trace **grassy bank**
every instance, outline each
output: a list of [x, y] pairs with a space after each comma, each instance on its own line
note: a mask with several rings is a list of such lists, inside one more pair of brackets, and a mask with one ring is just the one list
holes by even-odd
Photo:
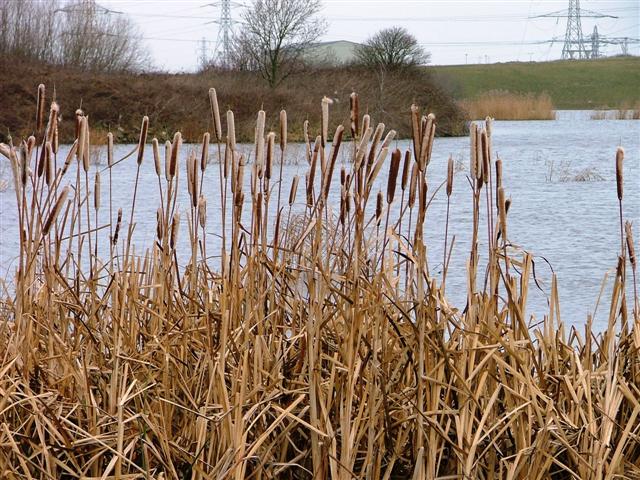
[[500, 90], [523, 94], [548, 94], [557, 109], [573, 109], [632, 108], [640, 99], [640, 57], [617, 57], [584, 61], [562, 61], [527, 63], [523, 62], [485, 65], [438, 66], [430, 67], [436, 81], [452, 89], [455, 97], [461, 99], [474, 99], [493, 90]]
[[61, 142], [73, 141], [75, 130], [71, 112], [80, 107], [93, 119], [94, 130], [99, 131], [96, 137], [106, 138], [106, 132], [111, 131], [120, 142], [137, 142], [140, 113], [150, 116], [151, 134], [162, 140], [170, 139], [173, 131], [181, 130], [185, 141], [200, 141], [202, 131], [213, 129], [208, 118], [209, 106], [206, 91], [214, 86], [224, 100], [223, 107], [233, 109], [239, 118], [236, 134], [238, 141], [248, 142], [254, 140], [255, 107], [262, 106], [270, 115], [267, 119], [267, 129], [277, 129], [277, 112], [284, 108], [291, 112], [291, 140], [303, 140], [302, 123], [309, 119], [311, 129], [317, 131], [320, 121], [316, 106], [317, 98], [325, 95], [334, 100], [332, 109], [336, 118], [344, 122], [349, 118], [349, 94], [356, 90], [369, 100], [361, 108], [383, 122], [394, 125], [400, 136], [407, 138], [411, 132], [407, 108], [412, 102], [428, 106], [442, 118], [439, 128], [440, 135], [459, 135], [466, 132], [463, 113], [446, 91], [435, 86], [426, 73], [388, 74], [381, 83], [377, 75], [367, 70], [347, 68], [313, 70], [291, 77], [275, 90], [269, 89], [257, 73], [213, 71], [197, 74], [104, 74], [85, 72], [38, 63], [0, 58], [0, 103], [3, 113], [0, 123], [0, 140], [6, 139], [8, 133], [16, 137], [31, 135], [33, 126], [29, 121], [33, 102], [34, 79], [46, 79], [48, 85], [56, 87], [56, 101], [70, 109], [60, 126]]
[[[137, 153], [125, 160], [156, 172], [160, 192], [155, 243], [144, 252], [130, 244], [140, 197], [128, 205], [111, 205], [111, 173], [117, 188], [118, 158], [111, 158], [99, 177], [90, 162], [90, 120], [79, 115], [76, 144], [66, 160], [55, 156], [56, 110], [29, 115], [36, 138], [0, 148], [12, 165], [20, 239], [14, 294], [3, 294], [0, 311], [0, 473], [3, 478], [238, 478], [514, 478], [637, 478], [640, 474], [640, 319], [638, 299], [625, 297], [625, 285], [637, 276], [631, 229], [622, 237], [609, 307], [608, 328], [597, 334], [587, 319], [583, 330], [568, 329], [561, 323], [555, 278], [544, 318], [530, 319], [525, 305], [534, 279], [533, 256], [511, 244], [507, 195], [502, 185], [502, 161], [494, 163], [490, 124], [472, 127], [469, 183], [455, 177], [452, 158], [446, 180], [427, 174], [436, 127], [432, 117], [412, 107], [413, 151], [393, 150], [393, 133], [366, 115], [363, 101], [355, 105], [345, 131], [318, 105], [324, 127], [307, 148], [308, 172], [276, 195], [280, 179], [275, 159], [287, 155], [287, 127], [298, 128], [287, 113], [279, 113], [278, 135], [267, 134], [264, 111], [257, 114], [255, 156], [250, 164], [235, 150], [234, 117], [214, 107], [212, 139], [226, 138], [221, 151], [204, 141], [219, 164], [201, 163], [201, 152], [185, 151], [178, 132], [166, 149], [154, 149], [154, 165], [140, 163], [154, 125], [144, 118]], [[428, 264], [423, 234], [431, 195], [441, 184], [445, 192], [467, 188], [473, 212], [465, 305], [451, 305], [446, 296], [447, 259], [443, 268]], [[188, 237], [189, 264], [177, 265], [177, 235]], [[188, 184], [190, 204], [177, 207], [178, 173]], [[222, 233], [219, 252], [206, 251], [203, 237]], [[387, 176], [386, 191], [377, 193], [372, 187], [378, 176]], [[215, 188], [215, 203], [206, 205], [201, 188]], [[222, 168], [221, 186], [208, 181], [212, 168]], [[328, 205], [330, 187], [341, 190], [339, 205]], [[350, 155], [340, 172], [336, 159], [342, 150]], [[108, 246], [107, 257], [96, 256], [97, 244]], [[389, 216], [392, 204], [400, 205], [400, 217]], [[445, 252], [454, 241], [444, 228]], [[212, 268], [212, 258], [220, 258], [221, 269]], [[487, 247], [480, 250], [480, 238], [487, 238]]]

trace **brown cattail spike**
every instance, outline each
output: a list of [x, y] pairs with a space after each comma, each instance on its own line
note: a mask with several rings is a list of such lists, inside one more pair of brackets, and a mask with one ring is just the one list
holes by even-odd
[[200, 226], [204, 229], [206, 225], [206, 209], [207, 205], [205, 196], [204, 195], [200, 195], [198, 201], [198, 218]]
[[401, 182], [401, 188], [404, 193], [408, 184], [411, 166], [411, 154], [410, 150], [406, 150], [405, 152], [403, 168]]
[[291, 187], [289, 198], [289, 204], [291, 207], [294, 203], [296, 198], [298, 185], [299, 181], [299, 176], [295, 175], [292, 182]]
[[116, 225], [114, 230], [114, 234], [112, 240], [112, 245], [117, 245], [117, 243], [121, 226], [122, 218], [122, 211], [121, 207], [118, 211]]
[[162, 242], [164, 235], [164, 218], [162, 210], [163, 209], [159, 207], [157, 210], [156, 214], [157, 236], [159, 242]]
[[275, 133], [270, 131], [267, 137], [266, 156], [266, 160], [264, 176], [267, 180], [271, 179], [273, 159], [274, 155]]
[[53, 160], [52, 158], [54, 154], [52, 144], [51, 142], [46, 142], [45, 147], [47, 151], [46, 155], [45, 172], [45, 179], [48, 186], [52, 185], [55, 173], [54, 168]]
[[168, 171], [169, 179], [173, 179], [176, 175], [178, 159], [179, 155], [179, 149], [182, 142], [182, 137], [180, 132], [176, 132], [173, 138], [173, 142], [171, 146], [171, 154], [169, 167]]
[[499, 214], [501, 230], [503, 240], [506, 244], [507, 238], [507, 210], [504, 189], [499, 187], [498, 192], [498, 198]]
[[43, 83], [38, 86], [37, 103], [36, 126], [36, 132], [41, 132], [43, 127], [44, 116], [45, 102], [45, 87]]
[[70, 187], [66, 186], [62, 191], [59, 196], [44, 225], [43, 230], [43, 234], [47, 235], [60, 212], [65, 202], [69, 192]]
[[419, 115], [419, 109], [417, 105], [413, 104], [411, 106], [411, 118], [412, 132], [413, 146], [414, 158], [416, 162], [418, 162], [421, 149], [421, 133]]
[[203, 136], [202, 145], [201, 157], [200, 166], [201, 172], [205, 173], [204, 172], [208, 163], [209, 157], [209, 150], [210, 136], [209, 132], [205, 132]]
[[209, 90], [209, 97], [213, 116], [216, 139], [219, 142], [222, 138], [221, 121], [216, 89], [211, 87]]
[[234, 116], [232, 111], [228, 109], [227, 114], [227, 137], [229, 145], [233, 151], [236, 147], [235, 125]]
[[342, 140], [344, 129], [343, 125], [339, 125], [334, 133], [330, 160], [326, 175], [325, 190], [324, 192], [325, 200], [328, 196], [331, 182], [337, 158], [340, 147]]
[[383, 196], [381, 191], [378, 191], [377, 197], [376, 200], [376, 210], [375, 214], [376, 222], [379, 226], [381, 220], [382, 214]]
[[355, 138], [359, 135], [359, 102], [358, 93], [352, 92], [350, 96], [350, 111], [351, 133], [352, 137]]
[[632, 231], [632, 225], [629, 221], [625, 221], [625, 225], [626, 241], [629, 258], [629, 261], [634, 271], [636, 267], [636, 259], [634, 243]]
[[113, 165], [113, 154], [114, 140], [113, 133], [109, 132], [107, 135], [107, 164], [110, 169]]
[[452, 193], [453, 184], [454, 170], [454, 161], [452, 156], [450, 156], [448, 160], [447, 176], [446, 193], [448, 197], [450, 197]]
[[154, 160], [154, 164], [156, 175], [159, 177], [161, 174], [161, 165], [159, 149], [159, 144], [158, 139], [154, 137], [152, 140], [152, 149]]
[[387, 187], [387, 203], [390, 204], [392, 203], [395, 195], [397, 180], [402, 153], [399, 149], [395, 149], [392, 153]]
[[138, 149], [137, 164], [140, 166], [143, 160], [145, 144], [146, 144], [148, 132], [149, 120], [148, 116], [144, 116], [142, 122], [139, 140]]
[[622, 147], [618, 147], [616, 154], [616, 171], [617, 193], [618, 200], [622, 202], [623, 196], [623, 186], [624, 176], [623, 172], [624, 150]]
[[287, 133], [288, 129], [287, 120], [287, 113], [284, 109], [280, 111], [280, 147], [281, 151], [284, 151], [287, 145]]
[[97, 212], [100, 208], [101, 202], [101, 184], [100, 173], [96, 172], [95, 176], [94, 187], [94, 208]]

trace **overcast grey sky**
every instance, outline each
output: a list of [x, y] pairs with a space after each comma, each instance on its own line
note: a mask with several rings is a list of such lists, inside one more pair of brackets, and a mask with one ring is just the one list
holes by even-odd
[[[404, 25], [432, 55], [432, 64], [453, 64], [516, 61], [542, 61], [560, 58], [566, 26], [566, 18], [528, 18], [534, 16], [566, 9], [569, 0], [509, 0], [497, 1], [473, 0], [324, 0], [322, 14], [330, 24], [324, 40], [346, 40], [361, 42], [379, 29], [394, 25]], [[215, 23], [206, 24], [219, 16], [219, 8], [205, 5], [213, 0], [102, 0], [101, 5], [130, 15], [142, 31], [156, 67], [172, 71], [193, 71], [198, 65], [198, 49], [203, 37], [212, 51], [215, 46], [218, 31]], [[596, 24], [601, 35], [613, 37], [640, 37], [640, 2], [636, 0], [582, 0], [581, 9], [613, 15], [619, 18], [582, 18], [582, 28], [585, 36], [590, 35]], [[604, 46], [604, 54], [620, 54], [620, 45]], [[233, 19], [241, 20], [242, 7], [233, 7]], [[631, 44], [630, 53], [640, 55], [640, 44]], [[539, 43], [553, 38], [561, 39], [556, 43]], [[238, 0], [246, 5], [252, 0]]]

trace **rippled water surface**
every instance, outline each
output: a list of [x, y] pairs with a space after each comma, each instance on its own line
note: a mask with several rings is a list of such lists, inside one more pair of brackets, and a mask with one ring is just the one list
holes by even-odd
[[[614, 270], [620, 245], [615, 176], [615, 149], [620, 144], [626, 149], [624, 216], [634, 222], [634, 236], [640, 238], [640, 120], [591, 120], [589, 115], [560, 114], [556, 121], [494, 122], [493, 149], [503, 160], [505, 191], [513, 199], [509, 215], [509, 237], [512, 242], [535, 255], [535, 267], [539, 290], [532, 282], [528, 313], [539, 320], [546, 314], [552, 267], [558, 277], [562, 319], [567, 323], [582, 325], [594, 308], [606, 274]], [[456, 306], [463, 309], [466, 295], [465, 272], [470, 244], [472, 209], [470, 188], [467, 181], [469, 158], [467, 138], [436, 139], [428, 172], [430, 195], [446, 177], [447, 158], [452, 155], [457, 164], [450, 218], [449, 234], [456, 237], [447, 284], [447, 292]], [[136, 225], [134, 238], [138, 254], [151, 245], [155, 235], [156, 208], [159, 204], [158, 186], [149, 147], [141, 172], [135, 216]], [[15, 194], [11, 188], [0, 192], [0, 275], [10, 279], [14, 270], [18, 244]], [[443, 188], [436, 194], [427, 214], [425, 229], [431, 273], [439, 277], [442, 265], [446, 196]], [[208, 199], [207, 248], [214, 264], [220, 245], [221, 222], [217, 164], [211, 163], [205, 174], [205, 193]], [[128, 221], [136, 168], [135, 158], [130, 158], [113, 168], [113, 213], [123, 207], [123, 218]], [[283, 196], [287, 198], [292, 177], [297, 174], [304, 178], [307, 168], [301, 148], [292, 146], [290, 156], [295, 161], [283, 167]], [[102, 205], [99, 222], [104, 224], [109, 217], [108, 172], [103, 172]], [[608, 315], [609, 288], [605, 288], [601, 305], [595, 315], [596, 326], [601, 329]], [[336, 208], [339, 204], [339, 165], [337, 165], [331, 201]], [[186, 213], [189, 203], [185, 187], [181, 185], [180, 208]], [[295, 213], [302, 210], [304, 188], [301, 180]], [[386, 171], [382, 171], [378, 180], [378, 189], [386, 189]], [[132, 146], [119, 146], [117, 153], [123, 156]], [[410, 143], [400, 140], [397, 148], [406, 149]], [[250, 196], [247, 192], [245, 212], [250, 210]], [[187, 246], [180, 261], [186, 262], [189, 254]], [[1, 168], [4, 178], [10, 179], [9, 169]], [[186, 178], [183, 161], [181, 183]], [[575, 181], [586, 175], [591, 181]], [[182, 242], [187, 236], [187, 231], [182, 231]], [[214, 147], [211, 158], [218, 157]], [[190, 146], [184, 146], [183, 153], [188, 152]], [[103, 169], [104, 164], [91, 169]]]

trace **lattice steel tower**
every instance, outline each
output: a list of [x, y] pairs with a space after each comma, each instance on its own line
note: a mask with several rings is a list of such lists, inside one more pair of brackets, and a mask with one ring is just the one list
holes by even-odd
[[588, 58], [584, 43], [582, 31], [581, 20], [580, 4], [579, 0], [570, 0], [567, 15], [567, 24], [563, 49], [562, 54], [562, 59], [577, 58], [579, 59]]
[[[569, 5], [567, 10], [550, 13], [533, 17], [538, 18], [548, 17], [555, 18], [567, 18], [567, 23], [561, 59], [584, 59], [591, 58], [593, 47], [589, 42], [585, 43], [582, 31], [582, 18], [618, 18], [618, 17], [588, 10], [581, 10], [579, 0], [569, 0]], [[557, 39], [552, 39], [552, 44]], [[595, 55], [599, 55], [598, 50]]]
[[215, 48], [215, 52], [222, 66], [227, 66], [229, 62], [231, 54], [231, 44], [233, 33], [233, 26], [235, 22], [232, 17], [232, 6], [241, 6], [241, 5], [231, 0], [219, 0], [215, 2], [207, 4], [207, 6], [219, 7], [220, 11], [219, 19], [206, 23], [215, 23], [219, 25], [218, 33]]

